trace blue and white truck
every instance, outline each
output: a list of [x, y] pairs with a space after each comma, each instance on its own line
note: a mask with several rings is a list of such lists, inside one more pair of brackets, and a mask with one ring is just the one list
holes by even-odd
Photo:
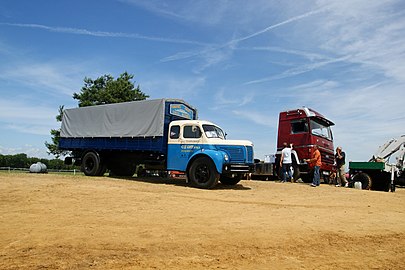
[[71, 155], [65, 159], [65, 163], [79, 165], [86, 176], [103, 176], [107, 169], [114, 175], [121, 176], [132, 176], [136, 171], [137, 165], [141, 164], [148, 170], [180, 171], [185, 172], [189, 183], [197, 188], [212, 188], [217, 185], [218, 181], [227, 185], [234, 185], [238, 183], [244, 174], [253, 170], [253, 143], [245, 140], [227, 140], [224, 132], [219, 126], [207, 121], [197, 120], [197, 110], [182, 100], [176, 99], [155, 99], [84, 107], [63, 110], [59, 149], [71, 151]]

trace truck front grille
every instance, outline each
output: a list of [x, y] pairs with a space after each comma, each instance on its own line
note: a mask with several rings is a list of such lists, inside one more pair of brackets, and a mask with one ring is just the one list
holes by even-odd
[[230, 163], [253, 163], [253, 147], [249, 146], [236, 146], [220, 145], [219, 144], [218, 149], [225, 151], [228, 155], [230, 160]]

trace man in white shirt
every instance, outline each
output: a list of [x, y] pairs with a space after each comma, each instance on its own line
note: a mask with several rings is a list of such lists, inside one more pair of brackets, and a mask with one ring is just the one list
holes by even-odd
[[[292, 152], [292, 145], [291, 143], [289, 148], [288, 145], [285, 141], [283, 144], [284, 147], [281, 153], [280, 166], [281, 168], [282, 166], [282, 182], [284, 183], [288, 181], [291, 181], [293, 177], [291, 169], [292, 163], [291, 150]], [[287, 179], [286, 177], [287, 175]]]

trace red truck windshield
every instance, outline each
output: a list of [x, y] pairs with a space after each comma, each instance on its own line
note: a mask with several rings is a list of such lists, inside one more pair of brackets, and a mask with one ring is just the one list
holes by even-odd
[[311, 132], [312, 134], [318, 136], [323, 137], [331, 141], [333, 140], [332, 132], [330, 127], [325, 125], [320, 122], [313, 119], [310, 120]]

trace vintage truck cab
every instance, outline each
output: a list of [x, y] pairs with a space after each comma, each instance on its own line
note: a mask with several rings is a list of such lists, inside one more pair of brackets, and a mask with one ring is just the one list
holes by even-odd
[[167, 169], [187, 172], [188, 179], [193, 184], [198, 186], [205, 185], [214, 185], [219, 181], [224, 184], [234, 185], [239, 182], [244, 174], [252, 171], [253, 167], [253, 146], [252, 142], [244, 140], [227, 140], [224, 132], [220, 127], [208, 121], [196, 120], [180, 120], [171, 122], [169, 128]]

